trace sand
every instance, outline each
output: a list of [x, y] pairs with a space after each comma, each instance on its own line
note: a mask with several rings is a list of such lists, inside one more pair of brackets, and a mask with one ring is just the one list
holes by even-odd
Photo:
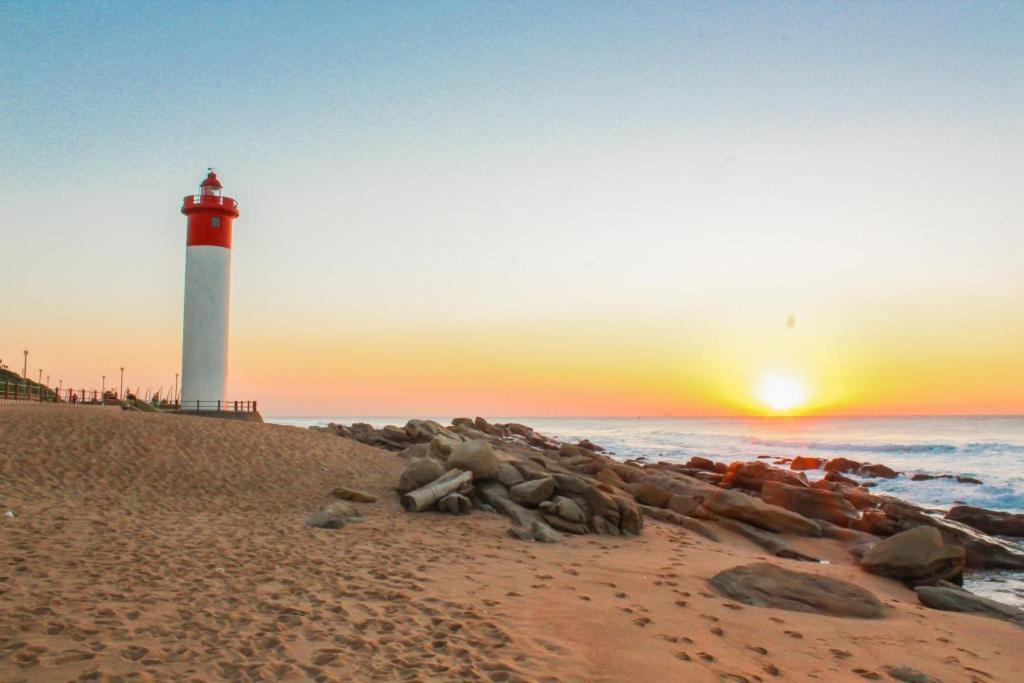
[[[1017, 681], [1024, 661], [1024, 629], [986, 618], [933, 611], [918, 605], [913, 592], [890, 580], [868, 575], [833, 541], [801, 538], [793, 544], [835, 563], [814, 565], [766, 557], [755, 545], [725, 532], [722, 544], [649, 520], [642, 538], [568, 537], [556, 546], [507, 539], [508, 519], [479, 511], [467, 517], [404, 513], [390, 489], [404, 463], [398, 456], [334, 436], [291, 427], [120, 411], [116, 408], [0, 405], [0, 513], [14, 509], [16, 518], [0, 517], [0, 681], [132, 680], [235, 680], [862, 681], [874, 675], [890, 681], [886, 666], [908, 666], [942, 681]], [[760, 559], [852, 581], [871, 589], [891, 610], [883, 620], [844, 619], [737, 605], [713, 593], [706, 580], [722, 569]], [[303, 522], [339, 484], [377, 494], [377, 503], [359, 504], [366, 521], [338, 530], [309, 529]]]

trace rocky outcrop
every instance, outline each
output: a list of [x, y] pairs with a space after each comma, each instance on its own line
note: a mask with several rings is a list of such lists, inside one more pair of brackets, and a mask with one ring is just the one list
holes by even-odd
[[887, 466], [882, 464], [864, 464], [857, 471], [858, 475], [869, 477], [877, 477], [890, 479], [897, 477], [899, 473]]
[[757, 563], [736, 567], [719, 573], [710, 580], [711, 586], [721, 594], [748, 605], [843, 617], [870, 618], [881, 618], [885, 616], [885, 610], [878, 598], [865, 589], [847, 582], [816, 574], [792, 571], [769, 563]]
[[554, 494], [555, 488], [555, 481], [550, 476], [536, 479], [524, 481], [510, 488], [510, 498], [517, 503], [529, 507], [537, 507], [541, 502], [546, 501]]
[[703, 501], [703, 506], [712, 513], [720, 516], [739, 520], [770, 531], [810, 536], [821, 536], [820, 527], [811, 519], [777, 506], [767, 504], [760, 500], [739, 492], [721, 489], [711, 491]]
[[827, 472], [848, 473], [853, 473], [862, 476], [871, 477], [894, 478], [898, 476], [897, 472], [886, 466], [881, 464], [876, 464], [862, 463], [841, 457], [832, 459], [825, 463], [824, 468]]
[[996, 537], [986, 535], [964, 524], [948, 519], [942, 519], [929, 515], [925, 510], [901, 501], [890, 500], [881, 504], [881, 511], [898, 529], [903, 530], [921, 526], [933, 526], [941, 533], [945, 543], [963, 547], [966, 553], [966, 566], [970, 568], [987, 569], [1024, 569], [1024, 551], [1019, 546]]
[[859, 518], [858, 510], [841, 494], [826, 490], [796, 487], [772, 481], [765, 483], [762, 489], [762, 500], [766, 503], [781, 507], [809, 518], [826, 520], [840, 526], [848, 526], [850, 522]]
[[959, 505], [950, 509], [945, 518], [952, 521], [964, 524], [987, 534], [1018, 537], [1024, 537], [1024, 514], [1015, 514], [964, 505]]
[[748, 539], [775, 556], [790, 559], [812, 562], [820, 562], [818, 558], [800, 552], [796, 550], [780, 536], [737, 520], [724, 518], [717, 520], [717, 524], [723, 528], [738, 534]]
[[922, 586], [915, 589], [921, 603], [928, 607], [939, 610], [976, 614], [982, 616], [1008, 621], [1024, 628], [1024, 610], [1019, 609], [999, 602], [978, 596], [962, 589], [942, 586]]
[[942, 536], [935, 527], [921, 526], [895, 535], [879, 543], [865, 553], [861, 559], [861, 566], [870, 573], [897, 579], [912, 587], [922, 585], [933, 585], [946, 579], [961, 584], [965, 554], [964, 549], [958, 546], [944, 544]]
[[969, 476], [948, 474], [938, 475], [933, 475], [925, 473], [917, 473], [911, 476], [911, 481], [926, 481], [939, 479], [954, 480], [960, 483], [979, 485], [984, 483], [980, 480]]

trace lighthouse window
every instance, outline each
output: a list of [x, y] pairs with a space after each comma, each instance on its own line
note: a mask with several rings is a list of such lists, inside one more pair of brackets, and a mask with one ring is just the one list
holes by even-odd
[[219, 217], [213, 217], [211, 220], [211, 224], [213, 228], [220, 228], [221, 226], [221, 218]]

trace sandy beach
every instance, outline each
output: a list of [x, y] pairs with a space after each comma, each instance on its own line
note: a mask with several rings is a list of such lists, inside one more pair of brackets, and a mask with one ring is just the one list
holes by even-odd
[[[794, 547], [831, 561], [796, 568], [857, 583], [880, 597], [888, 611], [884, 619], [840, 618], [740, 605], [713, 592], [707, 580], [722, 569], [758, 561], [795, 566], [724, 530], [721, 544], [651, 519], [636, 538], [566, 535], [559, 545], [526, 543], [507, 538], [508, 518], [479, 510], [467, 516], [404, 513], [392, 488], [405, 463], [396, 455], [329, 434], [290, 427], [84, 407], [0, 406], [0, 512], [13, 511], [0, 526], [0, 681], [256, 680], [827, 681], [892, 680], [887, 667], [910, 667], [939, 681], [1018, 681], [1024, 630], [1006, 622], [926, 609], [902, 583], [863, 572], [836, 540], [791, 538]], [[336, 530], [307, 528], [304, 523], [337, 485], [353, 487], [377, 496], [377, 502], [358, 505], [365, 520]]]

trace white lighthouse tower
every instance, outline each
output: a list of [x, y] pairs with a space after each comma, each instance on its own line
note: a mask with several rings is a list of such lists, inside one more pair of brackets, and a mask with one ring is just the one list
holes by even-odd
[[230, 286], [230, 267], [232, 223], [239, 215], [236, 200], [222, 196], [222, 186], [212, 169], [200, 186], [198, 195], [185, 196], [181, 212], [187, 216], [187, 236], [183, 336], [181, 400], [182, 411], [219, 409], [219, 402], [224, 400], [226, 387]]

